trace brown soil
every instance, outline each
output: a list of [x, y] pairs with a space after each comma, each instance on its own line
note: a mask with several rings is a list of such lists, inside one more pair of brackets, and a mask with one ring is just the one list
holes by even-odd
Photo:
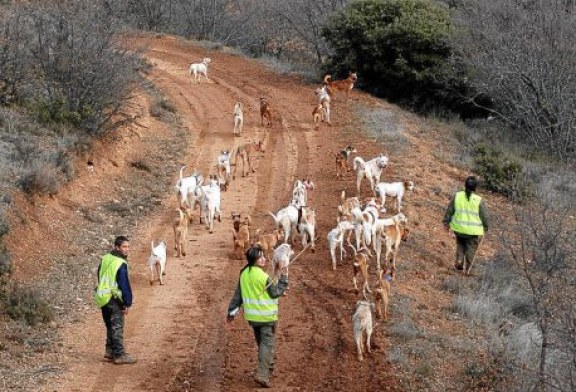
[[[315, 102], [313, 87], [294, 77], [276, 75], [256, 62], [221, 51], [215, 52], [169, 37], [137, 37], [131, 45], [146, 47], [145, 55], [153, 66], [148, 78], [175, 107], [180, 122], [163, 122], [147, 113], [151, 98], [144, 92], [134, 101], [138, 119], [131, 129], [94, 147], [90, 156], [95, 162], [95, 173], [87, 173], [80, 162], [81, 175], [54, 198], [37, 200], [34, 204], [18, 199], [21, 222], [14, 219], [9, 245], [15, 256], [15, 279], [34, 281], [56, 268], [60, 255], [86, 257], [81, 280], [93, 280], [99, 257], [122, 228], [122, 217], [102, 213], [109, 230], [96, 233], [92, 243], [70, 245], [72, 236], [85, 236], [93, 224], [85, 210], [132, 192], [152, 199], [149, 206], [136, 206], [130, 210], [136, 216], [128, 234], [132, 237], [131, 272], [136, 303], [127, 318], [125, 339], [128, 351], [140, 359], [134, 366], [116, 366], [102, 362], [104, 330], [99, 311], [90, 305], [89, 289], [80, 293], [79, 304], [70, 304], [77, 322], [56, 322], [64, 336], [54, 357], [63, 370], [36, 390], [51, 391], [243, 391], [255, 388], [251, 375], [257, 357], [252, 332], [240, 318], [227, 328], [223, 320], [243, 262], [231, 257], [232, 242], [230, 212], [251, 213], [257, 227], [268, 233], [273, 227], [268, 213], [287, 205], [295, 178], [312, 178], [317, 185], [308, 202], [317, 210], [319, 239], [316, 253], [307, 253], [290, 268], [290, 291], [281, 301], [281, 315], [277, 337], [277, 366], [273, 389], [280, 391], [466, 390], [469, 386], [461, 377], [466, 356], [479, 354], [461, 351], [455, 342], [448, 362], [439, 342], [446, 336], [471, 337], [466, 325], [448, 312], [452, 296], [440, 288], [441, 279], [450, 275], [454, 249], [450, 237], [440, 229], [443, 209], [452, 191], [460, 185], [466, 173], [448, 166], [437, 154], [443, 143], [441, 130], [423, 127], [421, 120], [388, 104], [355, 91], [347, 102], [339, 96], [333, 115], [334, 127], [311, 128], [311, 111]], [[356, 361], [351, 321], [356, 296], [352, 288], [350, 260], [331, 270], [325, 237], [335, 223], [341, 190], [354, 193], [354, 177], [351, 172], [344, 180], [336, 180], [332, 153], [351, 143], [363, 158], [384, 152], [392, 159], [382, 178], [387, 180], [412, 179], [418, 189], [403, 202], [413, 231], [411, 240], [401, 248], [398, 277], [394, 284], [390, 322], [376, 321], [372, 354], [361, 363]], [[257, 162], [257, 172], [245, 178], [237, 177], [222, 199], [223, 218], [212, 235], [196, 221], [189, 232], [188, 255], [180, 260], [174, 257], [171, 225], [177, 203], [171, 191], [181, 162], [208, 175], [219, 152], [249, 140], [264, 140], [266, 151]], [[362, 131], [352, 108], [360, 106], [390, 110], [409, 142], [400, 154]], [[386, 354], [396, 346], [408, 343], [401, 336], [389, 333], [389, 326], [407, 317], [408, 312], [420, 334], [409, 343], [416, 347], [428, 344], [430, 351], [410, 356], [404, 366], [392, 366]], [[166, 286], [148, 285], [146, 262], [151, 240], [167, 239], [170, 250]], [[212, 58], [208, 84], [191, 85], [187, 65], [207, 55]], [[236, 101], [245, 102], [245, 134], [241, 138], [232, 136], [232, 110]], [[259, 126], [258, 97], [267, 97], [272, 104], [274, 124], [270, 130]], [[129, 162], [145, 160], [156, 174], [138, 171]], [[150, 181], [157, 181], [162, 191], [151, 190]], [[489, 245], [484, 246], [479, 259], [490, 253]], [[423, 357], [431, 369], [421, 368]], [[366, 184], [362, 194], [369, 195]]]

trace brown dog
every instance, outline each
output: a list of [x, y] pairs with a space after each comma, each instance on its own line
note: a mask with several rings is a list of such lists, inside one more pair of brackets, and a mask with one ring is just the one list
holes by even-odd
[[369, 298], [368, 297], [368, 293], [372, 293], [369, 287], [368, 270], [369, 261], [369, 257], [362, 248], [358, 254], [353, 246], [352, 247], [355, 253], [353, 265], [354, 272], [353, 281], [356, 293], [357, 294], [361, 293], [358, 287], [358, 277], [360, 276], [362, 283], [362, 288], [361, 292], [365, 299]]
[[283, 240], [284, 236], [282, 229], [276, 229], [270, 234], [260, 235], [258, 229], [256, 239], [256, 244], [260, 245], [262, 248], [266, 257], [270, 260], [271, 255], [273, 252], [274, 248], [278, 242]]
[[241, 159], [242, 163], [242, 175], [244, 178], [245, 165], [248, 164], [248, 171], [247, 176], [250, 172], [254, 173], [255, 171], [252, 165], [256, 152], [264, 152], [264, 146], [262, 141], [254, 142], [248, 142], [241, 145], [234, 151], [234, 156], [233, 161], [235, 162], [230, 165], [235, 167], [234, 168], [233, 174], [232, 178], [235, 179], [236, 173], [238, 166], [238, 159]]
[[389, 302], [391, 294], [390, 284], [388, 279], [392, 279], [390, 275], [384, 275], [382, 270], [379, 277], [378, 286], [374, 293], [376, 316], [378, 319], [382, 318], [382, 308], [384, 309], [383, 318], [387, 320]]
[[345, 79], [332, 81], [331, 79], [331, 75], [326, 75], [324, 78], [324, 82], [327, 86], [330, 94], [332, 97], [335, 91], [342, 91], [346, 93], [346, 97], [348, 98], [350, 92], [353, 88], [357, 80], [357, 73], [349, 72], [349, 76]]
[[320, 123], [322, 119], [323, 108], [322, 104], [318, 104], [314, 109], [312, 113], [313, 119], [313, 125], [315, 130], [318, 130], [319, 128]]
[[233, 230], [234, 242], [234, 253], [241, 258], [245, 251], [250, 245], [250, 236], [249, 229], [250, 219], [245, 219], [240, 222], [238, 231]]
[[183, 211], [180, 208], [178, 211], [179, 215], [178, 216], [173, 223], [173, 228], [175, 240], [175, 245], [176, 257], [186, 256], [185, 244], [189, 221], [189, 219]]
[[264, 118], [266, 118], [267, 122], [267, 127], [271, 127], [272, 125], [271, 118], [272, 118], [270, 106], [268, 102], [265, 98], [260, 98], [260, 107], [261, 121], [261, 125], [264, 126]]
[[403, 223], [391, 226], [384, 226], [380, 232], [380, 234], [384, 239], [384, 243], [386, 248], [384, 261], [385, 260], [387, 270], [389, 269], [392, 280], [395, 280], [396, 266], [396, 258], [399, 248], [401, 242], [405, 242], [408, 240], [410, 231]]

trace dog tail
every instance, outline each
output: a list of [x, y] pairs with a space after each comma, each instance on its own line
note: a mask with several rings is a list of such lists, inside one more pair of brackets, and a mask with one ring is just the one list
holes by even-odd
[[346, 199], [346, 194], [344, 189], [341, 194], [341, 200], [343, 204]]
[[180, 169], [180, 180], [184, 179], [183, 178], [183, 171], [186, 167], [186, 165], [183, 165]]
[[323, 79], [323, 81], [325, 84], [329, 84], [331, 80], [331, 75], [327, 74]]
[[268, 213], [273, 217], [273, 218], [277, 226], [279, 225], [280, 221], [278, 217], [274, 214], [271, 212]]
[[365, 162], [361, 157], [358, 156], [354, 158], [353, 165], [353, 169], [357, 171], [360, 166], [363, 168], [364, 168], [366, 163]]

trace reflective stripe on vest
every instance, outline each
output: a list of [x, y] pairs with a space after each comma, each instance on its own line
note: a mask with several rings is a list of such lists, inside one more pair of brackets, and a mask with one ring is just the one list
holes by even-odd
[[110, 301], [112, 297], [122, 300], [122, 294], [118, 287], [116, 279], [117, 273], [120, 268], [127, 261], [111, 254], [106, 254], [102, 259], [99, 274], [99, 282], [94, 295], [94, 299], [96, 303], [100, 308], [106, 305]]
[[479, 236], [484, 235], [484, 227], [479, 215], [479, 208], [482, 198], [478, 195], [472, 193], [469, 200], [466, 196], [465, 191], [460, 191], [455, 195], [454, 205], [455, 211], [450, 223], [450, 228], [456, 233]]
[[259, 267], [247, 267], [240, 275], [240, 285], [242, 297], [244, 313], [244, 317], [247, 321], [260, 322], [273, 322], [278, 320], [278, 299], [271, 298], [266, 289], [266, 284], [269, 276]]

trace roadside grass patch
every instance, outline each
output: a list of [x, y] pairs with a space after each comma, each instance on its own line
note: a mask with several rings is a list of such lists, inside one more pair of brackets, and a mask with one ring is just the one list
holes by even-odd
[[407, 136], [400, 120], [398, 114], [384, 108], [370, 108], [363, 105], [358, 105], [356, 111], [363, 128], [368, 134], [384, 144], [388, 151], [400, 152], [405, 151], [409, 144], [409, 140]]

